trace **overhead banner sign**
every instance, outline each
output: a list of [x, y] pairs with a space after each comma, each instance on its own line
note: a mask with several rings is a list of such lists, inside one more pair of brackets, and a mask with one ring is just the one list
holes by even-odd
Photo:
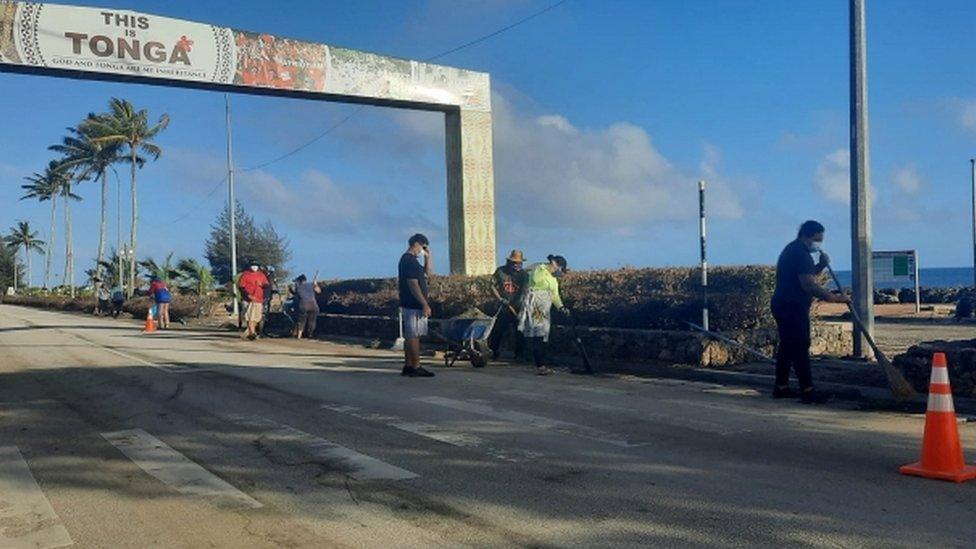
[[489, 76], [484, 73], [401, 59], [314, 43], [134, 12], [38, 3], [0, 2], [0, 65], [55, 69], [176, 81], [317, 93], [368, 99], [452, 106], [468, 110], [490, 111]]

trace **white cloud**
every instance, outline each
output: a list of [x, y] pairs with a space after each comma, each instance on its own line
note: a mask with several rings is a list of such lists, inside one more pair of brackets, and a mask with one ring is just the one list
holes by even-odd
[[829, 201], [847, 204], [850, 200], [850, 155], [848, 149], [837, 149], [824, 157], [818, 165], [816, 171], [815, 181], [823, 196]]
[[565, 116], [553, 115], [534, 117], [520, 115], [504, 97], [496, 92], [493, 100], [495, 175], [500, 217], [529, 226], [575, 228], [605, 228], [621, 235], [632, 234], [634, 228], [651, 222], [693, 219], [697, 211], [697, 178], [709, 179], [710, 213], [719, 218], [737, 218], [742, 216], [743, 208], [729, 181], [718, 174], [720, 156], [714, 147], [706, 147], [702, 164], [698, 171], [682, 170], [675, 166], [656, 149], [649, 135], [643, 128], [627, 122], [619, 122], [603, 128], [577, 128]]
[[968, 130], [976, 130], [976, 100], [961, 100], [957, 102], [958, 108], [958, 123]]
[[892, 177], [892, 182], [896, 188], [903, 193], [912, 195], [918, 193], [924, 185], [924, 181], [913, 164], [909, 164], [895, 171]]

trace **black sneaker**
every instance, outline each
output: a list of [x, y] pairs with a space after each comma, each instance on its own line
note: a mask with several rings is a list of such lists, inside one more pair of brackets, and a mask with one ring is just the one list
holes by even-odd
[[401, 375], [407, 377], [434, 377], [435, 374], [421, 367], [415, 368], [404, 366]]
[[774, 387], [772, 395], [773, 399], [780, 399], [795, 398], [801, 396], [790, 387], [782, 388], [778, 387]]
[[800, 397], [801, 402], [805, 404], [824, 404], [833, 400], [834, 394], [813, 390], [811, 391], [803, 391]]

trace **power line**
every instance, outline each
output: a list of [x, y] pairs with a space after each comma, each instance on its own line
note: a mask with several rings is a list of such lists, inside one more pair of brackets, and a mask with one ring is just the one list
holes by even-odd
[[[504, 27], [463, 44], [427, 58], [423, 61], [433, 61], [490, 39], [519, 26], [554, 9], [568, 2], [568, 0], [560, 0], [552, 4]], [[258, 165], [248, 168], [242, 168], [238, 171], [252, 171], [263, 168], [292, 156], [319, 141], [346, 123], [365, 109], [366, 105], [362, 105], [354, 111], [328, 128], [316, 137], [296, 148], [278, 157]]]
[[245, 172], [257, 170], [268, 166], [290, 157], [307, 148], [313, 144], [319, 141], [346, 123], [363, 110], [366, 108], [363, 104], [351, 113], [328, 128], [316, 137], [289, 152], [278, 157], [258, 165], [251, 167], [237, 169], [241, 172]]
[[428, 58], [424, 61], [432, 61], [474, 45], [489, 39], [503, 33], [546, 13], [554, 9], [567, 2], [569, 0], [560, 0], [539, 11], [533, 13], [507, 26], [469, 42], [443, 52]]
[[[560, 0], [540, 10], [535, 12], [504, 27], [463, 44], [427, 58], [423, 61], [433, 61], [490, 39], [504, 33], [565, 4], [569, 0]], [[367, 105], [360, 105], [357, 109], [327, 128], [321, 133], [309, 141], [284, 154], [262, 163], [248, 168], [239, 168], [237, 172], [248, 172], [261, 169], [291, 157], [321, 140], [348, 122], [365, 109]], [[206, 196], [195, 207], [176, 219], [167, 221], [166, 224], [172, 224], [186, 219], [202, 207], [223, 183], [227, 181], [226, 175], [222, 180], [217, 183]]]

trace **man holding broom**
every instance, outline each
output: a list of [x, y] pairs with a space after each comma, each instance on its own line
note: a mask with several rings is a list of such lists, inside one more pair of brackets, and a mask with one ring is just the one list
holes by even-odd
[[[788, 244], [781, 253], [777, 262], [775, 290], [772, 299], [772, 313], [776, 321], [779, 341], [776, 359], [776, 373], [773, 399], [798, 397], [805, 403], [824, 403], [830, 399], [830, 395], [816, 392], [813, 385], [809, 355], [810, 339], [810, 309], [813, 298], [834, 303], [847, 303], [851, 300], [846, 295], [831, 293], [817, 282], [817, 277], [829, 264], [829, 257], [820, 248], [823, 241], [825, 229], [818, 221], [808, 220], [801, 225], [796, 239]], [[800, 387], [799, 395], [789, 387], [789, 377], [791, 368], [795, 371]], [[820, 252], [819, 263], [814, 263], [811, 253]]]
[[523, 269], [524, 255], [521, 250], [513, 250], [507, 259], [506, 264], [498, 268], [492, 276], [492, 285], [491, 289], [501, 309], [498, 314], [488, 341], [494, 360], [499, 359], [500, 347], [505, 336], [512, 330], [515, 334], [515, 359], [523, 357], [524, 347], [524, 336], [517, 330], [519, 312], [528, 282], [528, 273]]

